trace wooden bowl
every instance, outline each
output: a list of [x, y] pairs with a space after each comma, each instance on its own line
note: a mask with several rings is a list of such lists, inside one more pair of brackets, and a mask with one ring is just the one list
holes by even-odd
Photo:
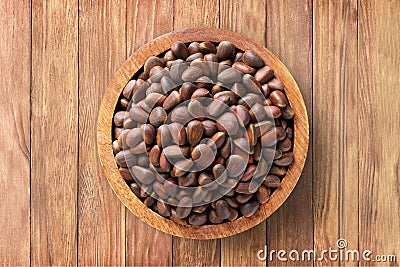
[[[237, 33], [225, 30], [213, 28], [195, 28], [172, 32], [159, 37], [151, 41], [132, 54], [119, 69], [110, 84], [105, 94], [99, 111], [97, 136], [98, 140], [98, 150], [102, 166], [109, 182], [115, 193], [128, 209], [134, 214], [149, 225], [157, 229], [170, 234], [186, 238], [199, 239], [212, 239], [225, 237], [237, 234], [252, 228], [263, 221], [279, 208], [293, 190], [301, 174], [305, 162], [309, 140], [309, 127], [306, 108], [300, 91], [294, 79], [282, 62], [266, 48], [252, 40]], [[133, 193], [120, 174], [114, 158], [112, 147], [112, 125], [114, 111], [121, 93], [126, 84], [143, 65], [148, 57], [157, 55], [169, 49], [174, 42], [179, 41], [185, 42], [202, 41], [220, 42], [225, 40], [232, 42], [236, 47], [242, 50], [253, 50], [264, 59], [265, 63], [273, 69], [276, 77], [283, 82], [288, 99], [295, 113], [294, 122], [294, 145], [293, 149], [294, 159], [280, 185], [271, 196], [268, 202], [262, 205], [254, 215], [248, 218], [242, 217], [232, 222], [228, 222], [216, 225], [207, 225], [201, 226], [181, 225], [161, 216], [145, 206]]]

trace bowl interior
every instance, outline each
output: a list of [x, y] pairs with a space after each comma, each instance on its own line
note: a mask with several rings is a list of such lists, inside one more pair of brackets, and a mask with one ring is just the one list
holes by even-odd
[[[247, 230], [255, 226], [267, 218], [280, 207], [294, 188], [301, 174], [306, 158], [309, 140], [309, 127], [306, 108], [300, 91], [294, 79], [282, 62], [268, 50], [254, 41], [240, 34], [225, 30], [213, 28], [196, 28], [172, 32], [159, 37], [146, 44], [131, 55], [118, 70], [106, 91], [100, 108], [98, 120], [98, 150], [101, 163], [110, 184], [116, 194], [128, 209], [139, 218], [151, 226], [164, 232], [181, 237], [197, 239], [212, 239], [230, 236]], [[156, 56], [167, 50], [176, 41], [188, 42], [199, 41], [209, 41], [213, 42], [230, 41], [238, 48], [242, 50], [253, 50], [264, 59], [265, 63], [273, 69], [276, 77], [283, 82], [288, 100], [295, 113], [294, 120], [294, 130], [293, 147], [294, 161], [290, 166], [281, 184], [270, 197], [269, 201], [262, 205], [252, 217], [241, 217], [235, 221], [214, 225], [195, 226], [187, 225], [181, 225], [161, 216], [145, 206], [133, 193], [120, 174], [114, 159], [112, 148], [112, 123], [114, 111], [121, 93], [126, 84], [144, 64], [148, 56]]]

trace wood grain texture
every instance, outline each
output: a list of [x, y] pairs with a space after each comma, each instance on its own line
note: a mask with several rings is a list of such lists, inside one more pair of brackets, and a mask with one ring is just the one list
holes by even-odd
[[126, 58], [125, 41], [126, 11], [125, 1], [98, 1], [95, 6], [88, 1], [79, 1], [79, 8], [79, 150], [79, 187], [78, 210], [79, 225], [78, 234], [78, 264], [84, 266], [117, 266], [125, 264], [125, 209], [110, 187], [101, 168], [97, 155], [96, 128], [99, 107], [102, 97], [109, 82], [118, 68]]
[[[369, 249], [373, 251], [371, 258], [375, 259], [376, 254], [397, 255], [397, 262], [379, 264], [384, 265], [398, 266], [400, 255], [400, 166], [400, 147], [399, 138], [400, 130], [398, 126], [400, 119], [399, 97], [400, 71], [400, 20], [399, 16], [400, 1], [358, 1], [359, 14], [358, 19], [359, 30], [358, 49], [358, 91], [359, 111], [358, 115], [359, 123], [359, 172], [360, 182], [359, 201], [360, 205], [359, 216], [359, 237], [361, 250]], [[362, 262], [366, 265], [377, 266], [378, 262]]]
[[[315, 248], [319, 251], [330, 247], [337, 248], [337, 239], [342, 238], [347, 240], [349, 249], [358, 249], [358, 150], [358, 135], [357, 131], [358, 125], [356, 117], [348, 114], [358, 114], [357, 91], [357, 64], [357, 2], [350, 0], [346, 1], [328, 2], [314, 1], [314, 71], [314, 144], [314, 215]], [[315, 264], [325, 266], [326, 264], [339, 265], [340, 261], [319, 261]], [[342, 265], [353, 265], [358, 263], [342, 261]]]
[[0, 1], [0, 8], [1, 17], [0, 22], [3, 26], [0, 30], [0, 59], [2, 63], [0, 67], [1, 79], [0, 78], [2, 106], [0, 104], [0, 113], [3, 117], [0, 121], [0, 243], [0, 265], [14, 265], [25, 266], [30, 265], [30, 79], [31, 49], [30, 38], [31, 34], [30, 21], [30, 3], [27, 1], [14, 4], [10, 1]]
[[78, 1], [59, 1], [48, 2], [36, 1], [32, 2], [32, 104], [32, 120], [31, 124], [32, 138], [31, 185], [32, 191], [31, 216], [31, 265], [77, 265], [77, 259], [77, 206], [78, 154]]
[[[290, 1], [200, 0], [133, 0], [101, 1], [69, 0], [33, 1], [0, 1], [2, 27], [0, 45], [2, 98], [0, 132], [0, 214], [0, 265], [24, 266], [33, 265], [190, 265], [231, 265], [256, 264], [256, 253], [265, 239], [263, 224], [246, 233], [224, 240], [222, 244], [236, 244], [237, 248], [220, 247], [220, 240], [200, 241], [175, 238], [172, 248], [172, 237], [148, 226], [126, 210], [112, 192], [98, 164], [95, 139], [96, 116], [104, 89], [126, 57], [148, 41], [171, 30], [200, 26], [222, 27], [242, 33], [264, 44], [284, 62], [297, 81], [304, 97], [313, 127], [313, 140], [303, 175], [289, 199], [268, 221], [267, 243], [270, 249], [310, 249], [315, 245], [316, 250], [335, 248], [338, 237], [346, 238], [350, 249], [373, 250], [372, 259], [378, 254], [397, 255], [396, 263], [359, 262], [360, 266], [398, 266], [400, 254], [400, 183], [399, 122], [400, 116], [398, 87], [400, 83], [400, 2], [393, 0]], [[287, 262], [271, 261], [267, 265], [312, 265], [311, 262]], [[358, 265], [350, 262], [316, 262], [315, 265]], [[32, 97], [29, 103], [30, 85]]]
[[[282, 60], [288, 67], [298, 84], [306, 103], [309, 119], [312, 123], [312, 27], [312, 2], [307, 0], [297, 1], [278, 1], [268, 0], [267, 3], [266, 46]], [[312, 146], [310, 143], [308, 153], [308, 159], [299, 181], [291, 195], [281, 208], [268, 219], [267, 226], [267, 235], [269, 250], [278, 250], [283, 249], [287, 250], [296, 249], [299, 251], [313, 248], [313, 226], [312, 193]], [[312, 261], [290, 261], [290, 265], [299, 266], [312, 266]], [[288, 263], [277, 260], [276, 256], [270, 259], [269, 265], [285, 265]], [[312, 137], [312, 128], [310, 135]]]
[[240, 234], [225, 238], [221, 239], [221, 266], [266, 266], [267, 262], [260, 261], [257, 256], [258, 250], [264, 250], [267, 243], [266, 236], [266, 222], [264, 221], [255, 227], [248, 230]]
[[189, 28], [200, 27], [218, 27], [220, 23], [220, 19], [219, 0], [174, 0], [173, 22], [174, 30]]
[[141, 0], [134, 0], [132, 1], [127, 1], [127, 8], [126, 12], [127, 18], [127, 55], [128, 57], [137, 49], [154, 38], [173, 30], [173, 14], [174, 0], [149, 0], [145, 1]]
[[200, 240], [186, 239], [174, 237], [173, 258], [174, 261], [173, 266], [220, 266], [220, 244], [219, 239], [209, 240]]
[[220, 27], [226, 29], [227, 29], [243, 34], [254, 40], [260, 44], [265, 45], [266, 39], [266, 21], [267, 17], [266, 8], [266, 0], [253, 1], [243, 0], [220, 0]]
[[[265, 39], [266, 33], [265, 29], [266, 13], [266, 0], [256, 1], [234, 0], [236, 1], [220, 0], [220, 24], [221, 28], [232, 30], [252, 38], [260, 44], [265, 46]], [[257, 257], [257, 252], [265, 247], [267, 243], [266, 236], [266, 221], [257, 226], [241, 234], [226, 238], [221, 239], [221, 266], [253, 266], [266, 265], [266, 262], [261, 262]]]
[[[159, 0], [143, 1], [138, 0], [127, 2], [127, 33], [126, 48], [128, 57], [136, 50], [152, 39], [170, 31], [173, 30], [173, 17], [170, 15], [173, 14], [173, 0]], [[153, 228], [141, 221], [126, 209], [126, 264], [130, 266], [159, 266], [172, 265], [172, 236], [159, 231]]]
[[[201, 240], [191, 240], [175, 237], [173, 239], [173, 264], [176, 266], [213, 266], [220, 265], [221, 257], [221, 243], [219, 239], [199, 241]], [[189, 1], [181, 0], [174, 0], [174, 10], [173, 14], [174, 18], [173, 24], [175, 30], [194, 27], [218, 27], [220, 22], [219, 7], [219, 0], [193, 0]], [[190, 9], [187, 9], [188, 6], [194, 6]]]

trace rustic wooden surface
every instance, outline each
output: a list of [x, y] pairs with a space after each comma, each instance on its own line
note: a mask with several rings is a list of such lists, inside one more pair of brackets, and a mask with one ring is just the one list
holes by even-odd
[[[397, 254], [397, 263], [379, 265], [398, 266], [400, 254], [400, 155], [399, 130], [400, 112], [399, 104], [400, 66], [400, 0], [361, 0], [321, 1], [301, 0], [229, 1], [225, 0], [205, 1], [156, 0], [150, 1], [86, 1], [82, 0], [28, 1], [0, 1], [2, 26], [0, 44], [2, 99], [0, 182], [0, 265], [7, 265], [185, 265], [355, 265], [348, 262], [306, 262], [258, 261], [256, 253], [265, 243], [272, 249], [321, 249], [336, 248], [337, 238], [346, 238], [350, 249], [370, 249], [376, 254]], [[299, 84], [307, 105], [312, 129], [312, 142], [306, 167], [300, 182], [284, 205], [265, 224], [232, 238], [208, 241], [194, 241], [168, 236], [143, 224], [124, 209], [107, 184], [98, 162], [94, 136], [98, 109], [102, 94], [115, 71], [133, 51], [156, 36], [169, 31], [194, 26], [213, 26], [234, 30], [263, 43], [285, 63]], [[360, 266], [379, 264], [360, 262]]]

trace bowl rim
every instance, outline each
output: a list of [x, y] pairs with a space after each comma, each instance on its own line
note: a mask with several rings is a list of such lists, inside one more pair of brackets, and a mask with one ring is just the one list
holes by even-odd
[[[299, 179], [303, 169], [307, 155], [309, 140], [309, 125], [306, 107], [301, 93], [294, 79], [284, 64], [268, 49], [249, 38], [238, 33], [218, 28], [204, 28], [193, 28], [173, 31], [155, 38], [134, 52], [119, 68], [106, 90], [100, 106], [97, 124], [97, 143], [100, 162], [108, 181], [116, 195], [127, 208], [137, 217], [149, 225], [168, 234], [191, 239], [212, 239], [230, 236], [243, 232], [259, 224], [276, 211], [284, 202], [293, 190]], [[126, 84], [143, 65], [149, 56], [156, 56], [167, 50], [175, 41], [181, 41], [185, 43], [196, 41], [210, 41], [214, 42], [229, 41], [242, 50], [252, 50], [262, 57], [266, 64], [273, 69], [276, 77], [284, 84], [287, 97], [295, 113], [294, 120], [294, 128], [293, 149], [294, 159], [280, 185], [265, 204], [262, 204], [255, 214], [250, 217], [241, 217], [235, 221], [212, 225], [195, 226], [189, 225], [181, 225], [161, 216], [147, 207], [140, 199], [135, 196], [120, 174], [112, 150], [112, 124], [114, 111], [121, 93]]]

